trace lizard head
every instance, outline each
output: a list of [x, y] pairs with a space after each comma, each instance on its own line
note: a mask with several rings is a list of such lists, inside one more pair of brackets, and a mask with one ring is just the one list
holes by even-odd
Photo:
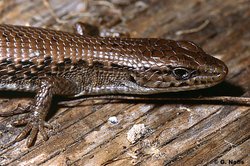
[[207, 54], [198, 46], [192, 42], [186, 41], [175, 41], [169, 40], [159, 39], [154, 41], [152, 45], [139, 48], [143, 58], [145, 59], [138, 63], [138, 67], [142, 66], [140, 70], [133, 72], [131, 75], [134, 80], [136, 84], [142, 87], [154, 89], [160, 92], [169, 92], [191, 90], [204, 88], [213, 86], [223, 81], [227, 74], [228, 70], [227, 66], [221, 61]]

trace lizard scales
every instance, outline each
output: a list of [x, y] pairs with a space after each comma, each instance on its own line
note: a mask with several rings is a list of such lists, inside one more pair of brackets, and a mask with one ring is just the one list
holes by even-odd
[[[30, 112], [25, 119], [19, 121], [25, 124], [27, 124], [23, 131], [15, 140], [21, 140], [31, 131], [27, 144], [30, 145], [39, 130], [45, 139], [49, 138], [44, 130], [44, 121], [50, 106], [53, 95], [60, 95], [70, 97], [89, 95], [116, 94], [150, 94], [166, 92], [174, 92], [199, 89], [212, 86], [224, 80], [228, 70], [225, 64], [221, 61], [207, 54], [198, 46], [192, 42], [186, 41], [177, 41], [153, 38], [128, 38], [94, 37], [40, 28], [8, 25], [0, 25], [0, 90], [5, 90], [35, 92], [36, 95], [33, 103], [25, 109]], [[19, 111], [24, 109], [20, 106]]]

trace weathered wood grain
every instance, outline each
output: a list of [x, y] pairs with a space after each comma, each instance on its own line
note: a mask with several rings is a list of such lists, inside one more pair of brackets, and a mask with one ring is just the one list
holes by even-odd
[[[0, 154], [0, 165], [176, 165], [225, 165], [221, 162], [236, 162], [240, 165], [249, 165], [250, 111], [249, 106], [240, 106], [215, 103], [187, 102], [183, 103], [165, 102], [146, 102], [122, 101], [118, 102], [100, 101], [85, 101], [70, 107], [57, 105], [58, 98], [53, 103], [48, 121], [57, 127], [49, 131], [50, 139], [44, 143], [39, 134], [35, 145], [28, 149], [25, 145], [25, 140], [1, 149]], [[250, 96], [250, 1], [246, 0], [235, 1], [231, 0], [224, 1], [194, 0], [187, 1], [175, 0], [166, 1], [162, 0], [122, 1], [118, 3], [108, 3], [108, 1], [92, 1], [86, 6], [87, 1], [75, 0], [55, 0], [49, 1], [56, 15], [67, 24], [59, 24], [42, 1], [24, 1], [14, 0], [0, 2], [1, 13], [0, 17], [1, 23], [38, 26], [47, 27], [72, 31], [71, 26], [75, 21], [82, 21], [105, 27], [122, 27], [131, 33], [133, 37], [156, 37], [191, 40], [199, 44], [208, 52], [224, 61], [229, 66], [229, 73], [226, 81], [216, 87], [191, 93], [195, 96], [229, 95], [234, 96]], [[1, 111], [11, 110], [20, 103], [26, 104], [33, 95], [0, 92], [0, 105]], [[0, 117], [0, 145], [6, 144], [15, 138], [22, 128], [14, 128], [9, 124], [13, 117], [4, 118]], [[127, 133], [134, 124], [144, 124], [150, 129], [148, 133], [138, 141], [133, 144], [127, 140]], [[118, 119], [118, 124], [110, 124], [107, 119], [115, 115]], [[197, 28], [196, 32], [179, 34], [188, 30]], [[207, 23], [203, 28], [197, 29], [203, 22]], [[180, 94], [189, 97], [189, 92]]]

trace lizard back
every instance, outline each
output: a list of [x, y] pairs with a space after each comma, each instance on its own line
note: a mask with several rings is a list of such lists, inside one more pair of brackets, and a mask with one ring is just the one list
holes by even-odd
[[[97, 70], [124, 71], [122, 72], [115, 72], [120, 78], [126, 74], [130, 75], [135, 83], [141, 86], [152, 88], [165, 88], [165, 91], [176, 91], [201, 88], [211, 86], [223, 80], [227, 72], [227, 69], [224, 63], [213, 57], [208, 55], [199, 47], [192, 42], [184, 41], [176, 41], [163, 39], [143, 38], [111, 38], [91, 37], [59, 31], [45, 29], [32, 27], [4, 25], [0, 25], [0, 59], [0, 78], [2, 82], [0, 89], [3, 89], [5, 84], [9, 84], [14, 81], [18, 84], [30, 84], [30, 81], [36, 82], [41, 77], [53, 76], [68, 77], [72, 71], [78, 74], [77, 70], [85, 68], [86, 69], [94, 68]], [[186, 73], [192, 78], [202, 75], [193, 80], [182, 77]]]

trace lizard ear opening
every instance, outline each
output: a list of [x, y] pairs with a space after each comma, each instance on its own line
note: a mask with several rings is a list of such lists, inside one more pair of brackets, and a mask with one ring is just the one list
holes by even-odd
[[131, 74], [129, 80], [134, 83], [138, 83], [137, 82], [134, 76], [132, 75]]

